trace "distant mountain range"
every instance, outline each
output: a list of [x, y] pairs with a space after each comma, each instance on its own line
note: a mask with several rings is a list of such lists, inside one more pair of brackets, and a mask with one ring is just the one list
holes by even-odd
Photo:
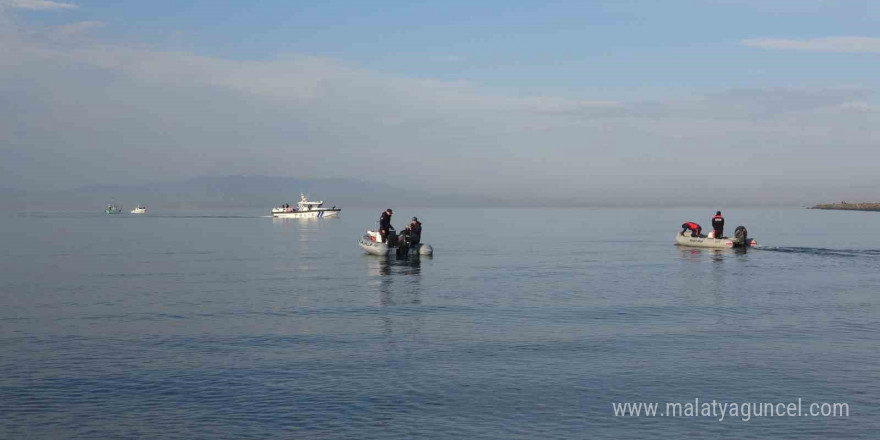
[[389, 185], [353, 179], [304, 179], [285, 177], [236, 175], [232, 176], [194, 178], [182, 181], [139, 185], [91, 185], [67, 191], [37, 192], [28, 192], [7, 188], [0, 188], [0, 195], [6, 204], [18, 209], [39, 210], [80, 210], [101, 209], [112, 200], [128, 208], [138, 204], [144, 204], [151, 208], [268, 208], [285, 203], [295, 204], [299, 199], [300, 193], [304, 193], [312, 199], [325, 201], [328, 206], [381, 208], [398, 206], [419, 207], [442, 207], [513, 206], [511, 201], [486, 196], [459, 194], [435, 194], [418, 190], [396, 188]]

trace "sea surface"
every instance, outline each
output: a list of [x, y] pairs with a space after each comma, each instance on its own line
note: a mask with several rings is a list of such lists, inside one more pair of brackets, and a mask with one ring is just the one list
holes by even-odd
[[[707, 231], [715, 209], [395, 209], [394, 224], [400, 229], [413, 214], [424, 222], [423, 241], [434, 246], [434, 258], [383, 258], [363, 254], [355, 240], [376, 223], [380, 210], [343, 209], [340, 219], [274, 220], [260, 211], [152, 211], [144, 216], [103, 214], [99, 212], [3, 213], [0, 222], [0, 439], [402, 439], [737, 438], [742, 439], [879, 438], [880, 412], [880, 213], [786, 209], [726, 209], [727, 231], [744, 224], [761, 247], [744, 251], [679, 248], [673, 240], [685, 220], [699, 221]], [[849, 417], [665, 417], [618, 417], [613, 412], [614, 402], [804, 402], [847, 402]]]

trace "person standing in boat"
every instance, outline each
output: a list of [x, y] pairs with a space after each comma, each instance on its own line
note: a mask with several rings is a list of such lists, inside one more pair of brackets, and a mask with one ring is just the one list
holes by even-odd
[[721, 214], [721, 211], [717, 211], [715, 215], [712, 218], [712, 224], [714, 231], [714, 238], [719, 239], [723, 237], [724, 219]]
[[694, 222], [687, 222], [682, 225], [682, 229], [683, 228], [679, 235], [683, 235], [687, 230], [691, 230], [691, 236], [695, 237], [699, 237], [701, 234], [701, 226]]
[[391, 224], [391, 218], [393, 213], [392, 209], [388, 208], [381, 215], [379, 221], [379, 230], [383, 244], [387, 241], [388, 231], [393, 228]]

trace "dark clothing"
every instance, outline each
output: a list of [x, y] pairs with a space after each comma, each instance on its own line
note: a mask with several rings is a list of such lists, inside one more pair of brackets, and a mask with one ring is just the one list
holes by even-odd
[[715, 238], [723, 238], [724, 218], [720, 214], [716, 214], [712, 219], [712, 225], [714, 230], [714, 234]]
[[701, 226], [693, 222], [687, 222], [682, 225], [682, 229], [681, 234], [683, 235], [685, 231], [690, 230], [693, 236], [698, 238], [701, 234]]
[[420, 238], [422, 230], [421, 223], [417, 221], [410, 224], [407, 228], [408, 234], [410, 238], [410, 242], [413, 244], [417, 244], [420, 242]]
[[391, 215], [386, 211], [381, 214], [379, 221], [379, 230], [383, 243], [385, 243], [387, 239], [388, 231], [393, 228], [391, 224]]
[[387, 213], [388, 212], [383, 212], [380, 217], [379, 222], [379, 228], [382, 229], [387, 229], [391, 228], [391, 214]]

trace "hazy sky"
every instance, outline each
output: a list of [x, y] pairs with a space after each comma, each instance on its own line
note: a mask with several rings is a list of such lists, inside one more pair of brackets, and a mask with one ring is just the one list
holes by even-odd
[[143, 183], [239, 173], [303, 177], [352, 177], [437, 191], [457, 191], [505, 196], [550, 196], [587, 204], [611, 201], [671, 203], [686, 197], [787, 203], [866, 198], [880, 200], [880, 106], [880, 1], [555, 1], [320, 2], [266, 1], [84, 1], [0, 0], [0, 187], [53, 189], [90, 184]]

